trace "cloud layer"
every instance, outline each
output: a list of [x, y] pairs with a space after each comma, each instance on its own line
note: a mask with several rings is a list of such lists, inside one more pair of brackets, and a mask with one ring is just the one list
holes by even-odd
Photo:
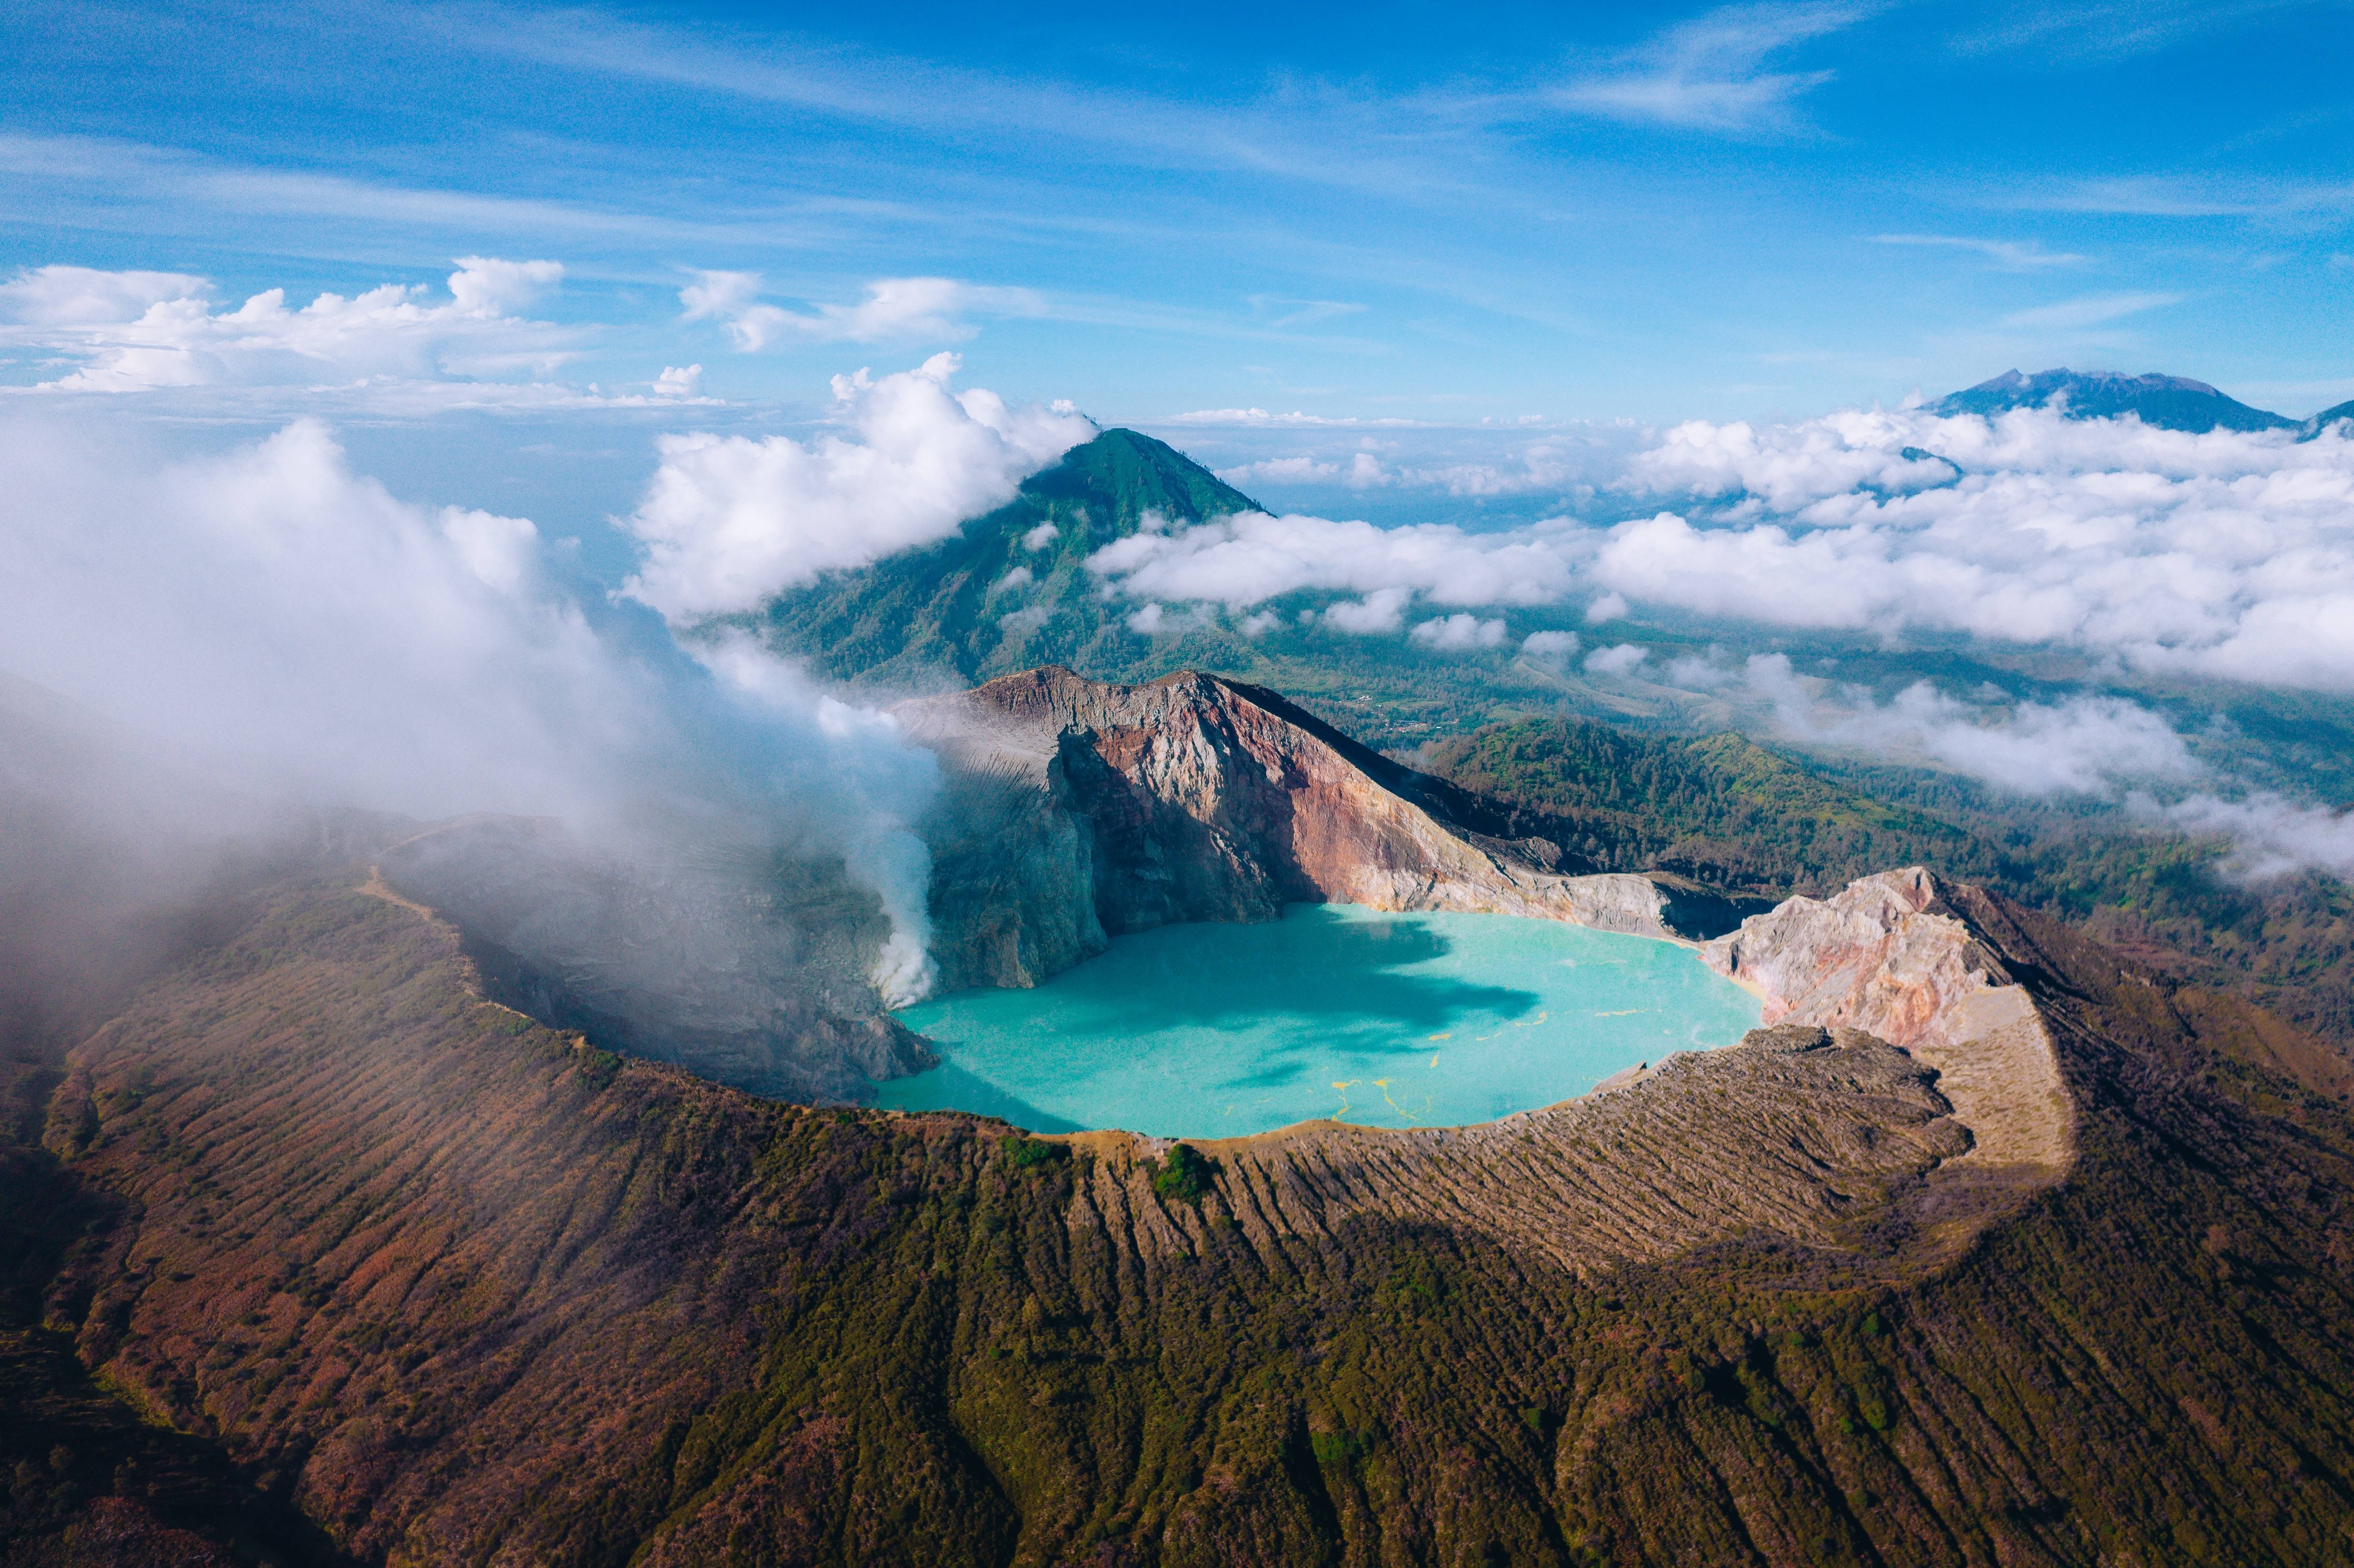
[[1572, 588], [1571, 554], [1543, 531], [1479, 536], [1443, 524], [1384, 529], [1363, 522], [1246, 513], [1190, 527], [1143, 531], [1102, 547], [1088, 557], [1088, 567], [1129, 596], [1167, 600], [1213, 601], [1238, 610], [1285, 594], [1310, 589], [1388, 598], [1394, 612], [1379, 619], [1381, 630], [1396, 629], [1395, 609], [1416, 596], [1447, 606], [1541, 605], [1556, 601]]
[[282, 288], [254, 294], [235, 309], [215, 308], [207, 281], [182, 274], [49, 266], [23, 271], [0, 288], [0, 341], [38, 350], [73, 368], [40, 385], [40, 390], [124, 393], [197, 387], [305, 386], [370, 381], [474, 380], [549, 374], [569, 355], [573, 334], [520, 314], [559, 284], [564, 269], [556, 261], [465, 257], [448, 279], [448, 300], [435, 302], [422, 286], [386, 284], [351, 298], [323, 292], [299, 308], [289, 308]]
[[2302, 443], [2284, 433], [2189, 435], [2117, 420], [2072, 420], [2036, 409], [1988, 420], [1918, 413], [1845, 413], [1792, 427], [1683, 425], [1635, 463], [1629, 481], [1640, 488], [1715, 503], [1709, 514], [1666, 513], [1611, 529], [1592, 559], [1593, 577], [1632, 599], [1775, 624], [1870, 630], [1959, 631], [2007, 643], [2058, 643], [2115, 657], [2133, 667], [2338, 691], [2354, 690], [2354, 444], [2332, 434]]
[[942, 353], [914, 370], [872, 378], [866, 371], [832, 379], [839, 417], [849, 431], [810, 440], [694, 433], [658, 437], [661, 465], [639, 507], [624, 524], [646, 546], [646, 562], [626, 592], [679, 622], [748, 609], [827, 570], [854, 567], [946, 537], [962, 523], [1010, 500], [1021, 481], [1095, 434], [1095, 426], [1066, 405], [1011, 407], [989, 390], [950, 391], [957, 356]]
[[1597, 493], [1597, 504], [1659, 509], [1606, 526], [1566, 518], [1488, 534], [1432, 525], [1386, 529], [1309, 516], [1246, 514], [1192, 530], [1121, 541], [1092, 563], [1114, 588], [1141, 598], [1215, 601], [1238, 609], [1299, 588], [1369, 596], [1394, 590], [1453, 609], [1588, 602], [1600, 619], [1648, 607], [1776, 626], [1841, 630], [1894, 638], [1912, 632], [1963, 633], [2001, 643], [2073, 647], [2131, 668], [2329, 691], [2354, 691], [2354, 444], [2338, 432], [2300, 442], [2292, 432], [2185, 434], [2118, 420], [2073, 420], [2046, 409], [1945, 418], [1918, 410], [1846, 411], [1787, 426], [1687, 422], [1632, 454]]
[[1786, 655], [1771, 654], [1750, 657], [1740, 674], [1744, 686], [1773, 705], [1775, 727], [1785, 737], [1811, 745], [1842, 747], [1929, 760], [2025, 795], [2065, 793], [2109, 795], [2130, 786], [2200, 779], [2208, 772], [2164, 717], [2129, 700], [2093, 694], [2073, 695], [2056, 704], [2025, 702], [1989, 709], [1963, 703], [1925, 682], [1909, 686], [1886, 704], [1796, 676]]

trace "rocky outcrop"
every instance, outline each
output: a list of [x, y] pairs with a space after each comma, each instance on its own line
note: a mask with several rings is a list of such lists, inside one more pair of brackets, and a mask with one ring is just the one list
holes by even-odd
[[938, 751], [956, 783], [936, 834], [935, 951], [948, 984], [1028, 984], [1099, 947], [1104, 937], [1180, 920], [1273, 920], [1287, 902], [1346, 902], [1384, 909], [1494, 913], [1549, 918], [1647, 936], [1696, 938], [1720, 929], [1730, 906], [1693, 885], [1654, 874], [1565, 874], [1557, 845], [1511, 842], [1484, 830], [1501, 824], [1478, 798], [1366, 750], [1273, 693], [1192, 672], [1134, 686], [1091, 682], [1058, 666], [997, 679], [970, 692], [909, 702], [894, 710], [909, 737]]
[[2034, 1167], [2058, 1174], [2072, 1158], [2073, 1116], [2050, 1035], [2031, 998], [1963, 910], [1964, 895], [1918, 866], [1862, 878], [1828, 901], [1797, 896], [1703, 946], [1702, 960], [1761, 995], [1764, 1021], [1859, 1028], [1905, 1049], [1939, 1073], [1939, 1086], [1976, 1139], [1970, 1159], [1986, 1165]]

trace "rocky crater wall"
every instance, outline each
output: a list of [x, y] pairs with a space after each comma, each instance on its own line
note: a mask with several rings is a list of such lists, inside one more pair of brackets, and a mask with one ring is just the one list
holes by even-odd
[[1363, 748], [1275, 694], [1193, 672], [1140, 685], [1108, 685], [1049, 666], [1002, 678], [966, 693], [909, 702], [894, 710], [908, 736], [940, 755], [953, 783], [933, 834], [935, 950], [946, 985], [1029, 985], [1099, 949], [1107, 937], [1182, 920], [1269, 921], [1289, 902], [1348, 902], [1382, 909], [1493, 913], [1549, 918], [1650, 937], [1699, 938], [1729, 925], [1733, 904], [1665, 875], [1562, 873], [1554, 846], [1519, 844], [1481, 830], [1500, 825], [1479, 799]]

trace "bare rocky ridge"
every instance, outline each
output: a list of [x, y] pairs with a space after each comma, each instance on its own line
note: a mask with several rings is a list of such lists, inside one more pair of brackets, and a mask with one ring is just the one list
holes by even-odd
[[[1199, 1144], [1225, 1168], [1220, 1194], [1255, 1245], [1277, 1246], [1284, 1237], [1330, 1240], [1351, 1221], [1371, 1216], [1481, 1234], [1515, 1252], [1532, 1251], [1581, 1276], [1767, 1233], [1812, 1246], [1840, 1248], [1877, 1217], [1898, 1188], [1971, 1148], [1926, 1066], [1862, 1032], [1789, 1025], [1753, 1032], [1734, 1047], [1676, 1056], [1635, 1085], [1480, 1126], [1395, 1131], [1320, 1120], [1252, 1138]], [[1147, 1249], [1194, 1246], [1139, 1215], [1124, 1159], [1098, 1161], [1095, 1182], [1077, 1198], [1072, 1221], [1131, 1232]], [[1161, 1145], [1120, 1135], [1075, 1135], [1076, 1142], [1132, 1159]]]
[[1731, 924], [1735, 905], [1669, 875], [1565, 873], [1556, 845], [1495, 836], [1497, 812], [1479, 799], [1362, 748], [1275, 694], [1190, 671], [1137, 686], [1097, 683], [1055, 665], [1002, 678], [966, 693], [905, 703], [894, 710], [909, 737], [938, 751], [951, 772], [950, 800], [936, 816], [935, 952], [946, 985], [1029, 985], [1101, 948], [1106, 937], [1182, 920], [1271, 920], [1290, 901], [1348, 902], [1382, 909], [1480, 912], [1545, 917], [1653, 937], [1700, 938]]

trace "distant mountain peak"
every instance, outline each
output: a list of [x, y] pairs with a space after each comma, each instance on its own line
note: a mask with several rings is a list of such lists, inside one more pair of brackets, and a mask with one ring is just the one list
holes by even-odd
[[[1059, 462], [1028, 478], [1009, 503], [964, 524], [949, 537], [780, 595], [746, 621], [780, 652], [807, 660], [826, 677], [906, 692], [956, 689], [1040, 664], [1065, 663], [1096, 674], [1132, 673], [1156, 654], [1152, 630], [1129, 625], [1130, 606], [1107, 599], [1088, 562], [1096, 550], [1146, 528], [1264, 509], [1165, 442], [1133, 430], [1113, 428], [1072, 449]], [[1203, 627], [1203, 662], [1247, 663], [1248, 650], [1239, 634]]]
[[2221, 429], [2239, 431], [2296, 429], [2301, 422], [2241, 403], [2209, 384], [2190, 378], [2153, 373], [2139, 374], [2055, 368], [2028, 375], [2015, 368], [1941, 399], [1931, 410], [1942, 416], [1973, 414], [1989, 418], [2021, 408], [2049, 408], [2073, 418], [2122, 418], [2129, 414], [2156, 428], [2200, 434]]

